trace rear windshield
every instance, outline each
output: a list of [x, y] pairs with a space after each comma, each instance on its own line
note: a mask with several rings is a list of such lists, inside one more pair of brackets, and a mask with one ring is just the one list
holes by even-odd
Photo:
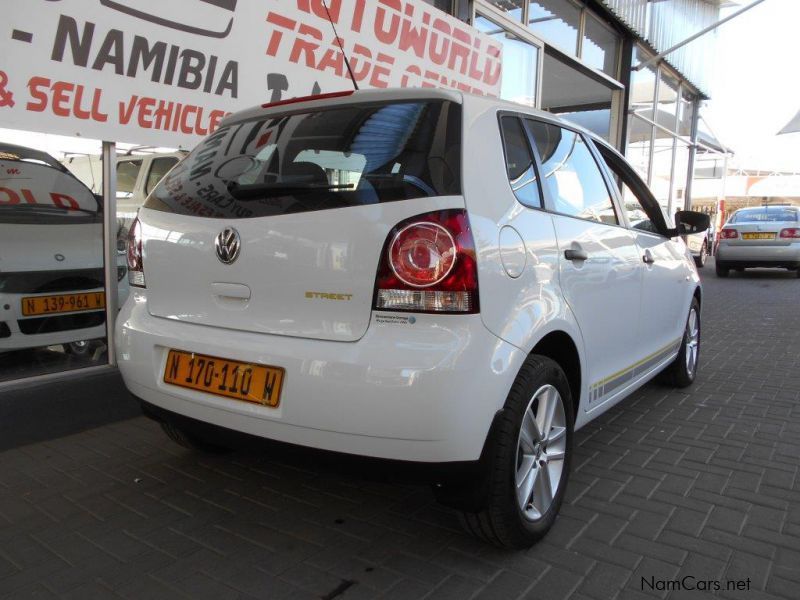
[[798, 211], [781, 207], [760, 207], [751, 209], [744, 209], [737, 211], [731, 219], [730, 223], [759, 222], [794, 222], [798, 221]]
[[461, 106], [450, 101], [419, 101], [412, 102], [357, 104], [316, 111], [267, 118], [261, 117], [221, 128], [207, 138], [163, 179], [146, 200], [146, 208], [186, 215], [220, 218], [250, 218], [389, 202], [423, 197], [460, 194]]

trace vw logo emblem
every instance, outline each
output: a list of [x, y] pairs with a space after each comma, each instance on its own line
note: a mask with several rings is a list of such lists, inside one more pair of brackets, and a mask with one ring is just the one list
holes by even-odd
[[241, 245], [240, 235], [237, 230], [231, 227], [227, 227], [217, 236], [215, 242], [216, 254], [220, 261], [225, 264], [231, 264], [236, 261], [240, 253]]

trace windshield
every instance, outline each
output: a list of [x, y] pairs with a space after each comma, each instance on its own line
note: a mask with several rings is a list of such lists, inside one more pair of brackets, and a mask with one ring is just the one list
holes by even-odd
[[798, 211], [790, 208], [782, 207], [759, 207], [751, 209], [742, 209], [736, 212], [731, 219], [730, 223], [759, 222], [794, 222], [798, 221]]
[[147, 199], [144, 207], [181, 214], [220, 218], [249, 218], [381, 203], [422, 197], [460, 194], [460, 150], [461, 106], [447, 101], [356, 104], [317, 111], [265, 118], [261, 117], [221, 128], [207, 138], [180, 164], [163, 179]]
[[59, 169], [45, 161], [25, 159], [10, 159], [7, 155], [0, 158], [0, 224], [34, 224], [49, 225], [95, 223], [102, 223], [102, 205], [87, 187], [57, 163]]

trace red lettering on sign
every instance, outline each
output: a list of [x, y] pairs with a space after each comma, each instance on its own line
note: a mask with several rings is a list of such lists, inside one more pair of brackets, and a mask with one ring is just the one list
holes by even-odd
[[49, 105], [52, 113], [61, 117], [68, 117], [73, 116], [82, 120], [93, 120], [97, 122], [104, 122], [108, 121], [108, 115], [102, 112], [100, 108], [100, 103], [102, 96], [102, 90], [98, 88], [93, 89], [90, 106], [87, 107], [84, 101], [85, 86], [64, 81], [51, 82], [48, 78], [34, 76], [29, 79], [28, 86], [32, 100], [26, 104], [26, 109], [33, 112], [45, 112]]

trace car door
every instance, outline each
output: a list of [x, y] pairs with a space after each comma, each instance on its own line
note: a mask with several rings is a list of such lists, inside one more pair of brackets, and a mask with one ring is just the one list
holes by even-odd
[[534, 141], [547, 208], [552, 212], [559, 252], [559, 273], [561, 290], [578, 323], [584, 340], [589, 389], [588, 410], [615, 396], [631, 381], [634, 366], [642, 354], [638, 331], [642, 270], [634, 233], [624, 226], [602, 172], [584, 135], [573, 130], [531, 118], [526, 123]]
[[597, 148], [617, 186], [616, 190], [628, 225], [634, 234], [644, 268], [642, 286], [639, 332], [640, 342], [644, 347], [642, 362], [637, 368], [638, 373], [644, 373], [671, 357], [678, 349], [688, 308], [687, 302], [692, 292], [687, 292], [687, 283], [691, 280], [693, 264], [687, 255], [687, 247], [679, 238], [671, 239], [666, 233], [673, 225], [645, 184], [623, 158], [610, 149], [598, 143]]

